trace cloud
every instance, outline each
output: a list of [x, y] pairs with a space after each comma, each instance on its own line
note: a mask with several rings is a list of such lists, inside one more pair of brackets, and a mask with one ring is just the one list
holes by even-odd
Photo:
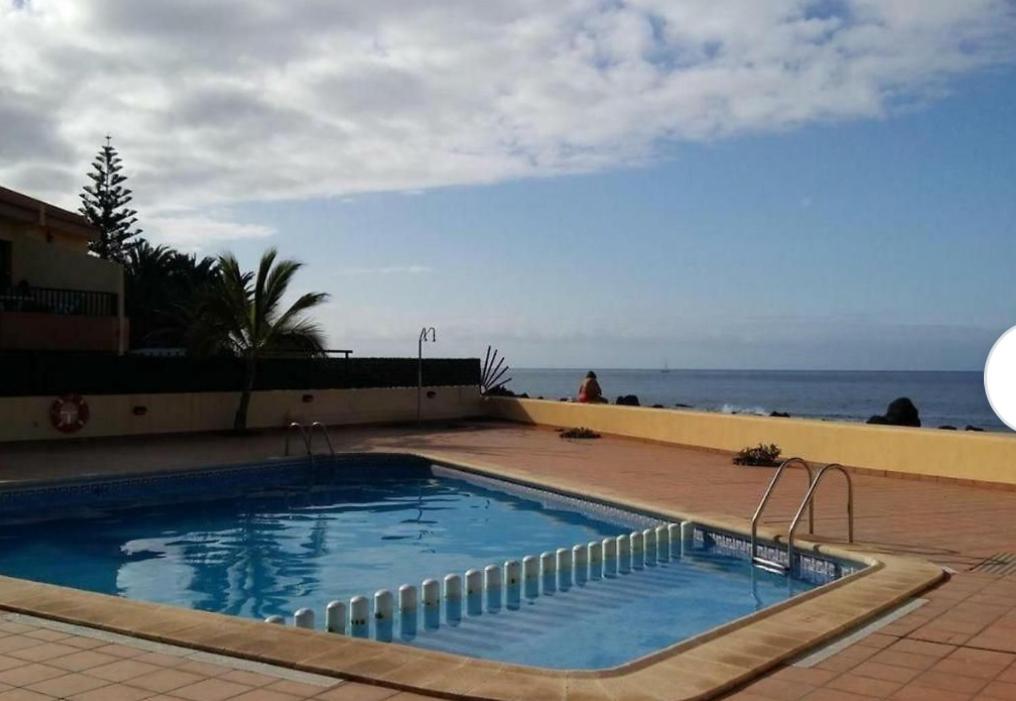
[[351, 196], [361, 192], [411, 191], [638, 165], [658, 157], [663, 145], [774, 131], [820, 121], [881, 117], [942, 96], [956, 77], [1013, 59], [1016, 18], [1011, 0], [743, 0], [720, 3], [709, 0], [487, 0], [392, 0], [385, 2], [294, 0], [183, 0], [141, 3], [134, 0], [0, 0], [0, 181], [71, 206], [89, 161], [106, 133], [112, 133], [126, 161], [144, 226], [163, 229], [166, 237], [206, 242], [266, 234], [264, 229], [219, 221], [196, 225], [203, 211], [249, 201]]
[[234, 222], [224, 218], [215, 218], [193, 214], [171, 214], [164, 216], [150, 216], [145, 218], [145, 236], [159, 243], [167, 243], [185, 249], [205, 249], [220, 243], [239, 239], [264, 238], [272, 235], [275, 231], [267, 226]]

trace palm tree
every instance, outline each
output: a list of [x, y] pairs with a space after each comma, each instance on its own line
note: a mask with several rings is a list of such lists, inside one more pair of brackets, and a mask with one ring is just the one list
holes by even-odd
[[328, 294], [313, 292], [302, 295], [283, 312], [282, 301], [295, 274], [303, 264], [292, 260], [276, 261], [277, 251], [273, 248], [263, 253], [257, 273], [243, 272], [233, 254], [223, 254], [217, 260], [218, 274], [198, 308], [191, 330], [190, 349], [199, 354], [227, 353], [241, 358], [244, 363], [244, 382], [240, 403], [235, 415], [234, 430], [246, 429], [248, 411], [259, 359], [269, 354], [284, 352], [306, 355], [319, 355], [323, 348], [323, 335], [317, 324], [305, 318], [304, 313], [327, 300]]
[[207, 286], [217, 278], [216, 260], [209, 257], [198, 259], [192, 254], [181, 253], [164, 245], [154, 246], [142, 239], [127, 252], [124, 265], [126, 313], [130, 320], [131, 348], [156, 347], [182, 348], [199, 299]]
[[160, 317], [164, 311], [166, 299], [166, 282], [172, 250], [165, 246], [152, 247], [147, 241], [143, 240], [128, 251], [124, 263], [125, 303], [126, 314], [130, 320], [130, 347], [135, 349], [145, 346], [154, 330], [163, 326]]

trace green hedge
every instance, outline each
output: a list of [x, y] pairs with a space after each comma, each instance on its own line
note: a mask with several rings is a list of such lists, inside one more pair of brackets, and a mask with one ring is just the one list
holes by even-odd
[[[235, 357], [207, 358], [126, 356], [80, 353], [8, 353], [0, 353], [0, 396], [19, 396], [58, 395], [66, 393], [93, 394], [124, 394], [232, 391], [242, 388], [243, 366]], [[409, 358], [330, 358], [326, 359], [267, 359], [259, 362], [255, 390], [280, 390], [415, 387], [417, 383], [417, 360]], [[480, 359], [424, 359], [423, 378], [425, 386], [479, 385]]]

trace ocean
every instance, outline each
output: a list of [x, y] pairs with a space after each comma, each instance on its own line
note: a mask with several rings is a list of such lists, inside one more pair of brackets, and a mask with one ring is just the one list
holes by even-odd
[[[908, 396], [918, 408], [923, 427], [950, 425], [962, 429], [969, 424], [990, 431], [1010, 431], [992, 412], [986, 400], [981, 372], [883, 371], [831, 371], [645, 370], [594, 368], [606, 397], [613, 403], [619, 395], [636, 394], [642, 406], [686, 404], [697, 410], [765, 415], [773, 411], [788, 412], [791, 416], [843, 421], [863, 422], [872, 415], [884, 413], [889, 402], [898, 397]], [[508, 387], [511, 391], [557, 400], [563, 397], [574, 397], [587, 369], [513, 369], [508, 373], [513, 378]]]

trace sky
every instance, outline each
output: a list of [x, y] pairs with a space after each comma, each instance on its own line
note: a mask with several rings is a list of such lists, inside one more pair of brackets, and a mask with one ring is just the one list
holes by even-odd
[[121, 152], [146, 238], [207, 256], [230, 250], [251, 267], [267, 246], [306, 263], [295, 291], [329, 291], [332, 299], [317, 314], [333, 347], [353, 349], [357, 355], [412, 356], [421, 325], [438, 328], [427, 355], [480, 357], [491, 343], [516, 367], [652, 367], [836, 369], [980, 369], [993, 341], [1016, 320], [1016, 3], [1011, 0], [577, 0], [325, 2], [314, 0], [187, 0], [146, 4], [131, 0], [0, 0], [0, 184], [73, 208], [92, 157], [108, 132]]

